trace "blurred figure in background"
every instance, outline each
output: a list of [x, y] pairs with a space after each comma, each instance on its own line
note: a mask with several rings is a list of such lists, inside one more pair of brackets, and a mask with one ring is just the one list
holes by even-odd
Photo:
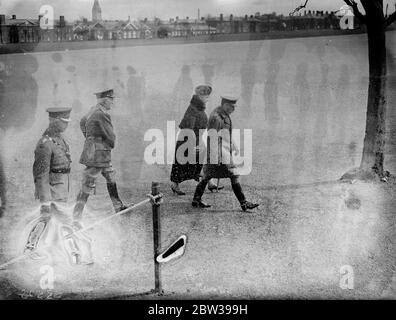
[[[38, 86], [33, 75], [38, 69], [38, 63], [34, 55], [26, 54], [21, 55], [4, 55], [0, 57], [0, 201], [0, 216], [4, 213], [7, 203], [6, 191], [7, 189], [7, 173], [4, 166], [7, 160], [5, 153], [7, 150], [7, 158], [14, 153], [18, 148], [10, 148], [5, 150], [4, 139], [7, 134], [11, 135], [16, 131], [19, 135], [23, 131], [30, 129], [34, 123], [37, 106]], [[30, 143], [28, 140], [24, 139], [24, 143]]]
[[206, 64], [201, 65], [202, 74], [203, 74], [205, 83], [212, 86], [213, 85], [213, 81], [215, 74], [215, 66], [210, 64], [204, 63]]
[[128, 78], [126, 82], [126, 97], [127, 115], [123, 117], [118, 117], [117, 121], [123, 130], [119, 133], [123, 135], [123, 139], [119, 141], [118, 150], [123, 150], [123, 156], [120, 160], [121, 178], [124, 185], [128, 185], [132, 181], [136, 182], [140, 178], [142, 166], [144, 162], [144, 134], [147, 129], [146, 126], [152, 126], [152, 124], [146, 122], [145, 109], [146, 87], [145, 73], [137, 74], [136, 70], [131, 66], [127, 66]]
[[193, 90], [193, 82], [191, 76], [191, 71], [190, 66], [184, 64], [181, 70], [181, 73], [176, 83], [173, 91], [171, 96], [172, 98], [171, 102], [170, 119], [174, 119], [178, 117], [184, 110], [186, 101], [190, 100], [191, 93]]
[[144, 73], [138, 75], [136, 71], [132, 66], [127, 66], [127, 70], [129, 77], [127, 81], [127, 87], [126, 85], [128, 105], [130, 109], [132, 115], [140, 120], [143, 119], [144, 102], [146, 94], [146, 82]]

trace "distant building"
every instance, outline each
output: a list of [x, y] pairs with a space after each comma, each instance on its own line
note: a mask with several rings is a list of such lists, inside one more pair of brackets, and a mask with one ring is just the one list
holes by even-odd
[[[258, 12], [254, 15], [247, 16], [246, 14], [244, 18], [230, 16], [226, 18], [221, 13], [219, 17], [207, 18], [207, 24], [212, 27], [216, 28], [216, 33], [232, 33], [247, 32], [251, 33], [262, 32], [293, 30], [322, 29], [339, 29], [339, 20], [332, 12], [316, 11], [305, 11], [304, 15], [292, 16], [288, 16], [278, 15], [274, 12], [269, 14], [261, 14]], [[360, 27], [355, 18], [355, 29]]]
[[24, 43], [46, 41], [46, 42], [65, 41], [69, 41], [73, 40], [73, 25], [65, 21], [65, 17], [61, 15], [59, 19], [54, 21], [53, 28], [45, 29], [40, 29], [40, 22], [41, 16], [36, 19], [17, 19], [14, 14], [11, 19], [6, 19], [5, 15], [0, 15], [0, 43]]
[[98, 0], [95, 0], [94, 3], [92, 10], [92, 22], [98, 22], [102, 21], [102, 11]]
[[167, 22], [161, 22], [160, 25], [163, 29], [165, 27], [168, 32], [167, 37], [183, 37], [203, 35], [207, 35], [216, 33], [216, 28], [209, 26], [206, 22], [204, 18], [196, 20], [186, 17], [186, 19], [180, 19], [177, 16], [176, 19], [171, 19]]
[[[65, 21], [65, 17], [64, 16], [60, 16], [59, 20], [54, 20], [54, 28], [52, 29], [44, 29], [44, 30], [40, 28], [40, 41], [54, 42], [59, 41], [69, 41], [73, 40], [73, 26], [72, 24]], [[40, 19], [36, 22], [39, 24]]]
[[7, 19], [5, 15], [0, 15], [0, 43], [38, 42], [40, 39], [40, 32], [39, 27], [38, 20], [26, 19], [17, 19], [15, 14], [11, 19]]
[[127, 21], [118, 21], [120, 20], [112, 21], [104, 20], [96, 22], [84, 20], [74, 25], [73, 30], [73, 40], [117, 40], [126, 39], [151, 38], [151, 30], [146, 24], [139, 22], [131, 21], [129, 17]]
[[[241, 33], [262, 33], [276, 31], [284, 31], [326, 29], [340, 29], [339, 19], [334, 12], [314, 11], [306, 11], [295, 16], [283, 16], [275, 13], [263, 14], [257, 13], [253, 15], [235, 18], [232, 14], [226, 17], [222, 13], [217, 17], [213, 17], [194, 19], [187, 17], [183, 19], [176, 18], [165, 21], [156, 18], [150, 21], [146, 18], [140, 21], [132, 21], [129, 16], [127, 20], [102, 20], [102, 12], [98, 0], [95, 0], [92, 10], [92, 22], [85, 18], [72, 24], [67, 22], [64, 16], [60, 16], [59, 20], [55, 20], [53, 27], [45, 29], [40, 28], [40, 16], [36, 19], [19, 19], [13, 14], [11, 18], [0, 14], [0, 43], [11, 43], [73, 41], [103, 40], [141, 39], [180, 37], [189, 37], [218, 34]], [[358, 20], [354, 18], [355, 28], [360, 28]]]

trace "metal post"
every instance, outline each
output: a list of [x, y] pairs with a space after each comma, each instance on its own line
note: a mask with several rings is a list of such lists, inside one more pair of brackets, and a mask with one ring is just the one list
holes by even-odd
[[[160, 215], [160, 204], [152, 204], [153, 222], [153, 233], [154, 255], [154, 263], [155, 285], [155, 292], [161, 294], [162, 292], [162, 287], [160, 273], [160, 265], [156, 259], [159, 254], [161, 240]], [[152, 182], [152, 195], [154, 196], [160, 193], [159, 182]]]

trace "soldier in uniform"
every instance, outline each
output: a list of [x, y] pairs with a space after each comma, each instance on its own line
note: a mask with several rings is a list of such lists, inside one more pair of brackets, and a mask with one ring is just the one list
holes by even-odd
[[71, 161], [69, 147], [62, 135], [68, 125], [70, 116], [71, 108], [50, 108], [46, 110], [49, 114], [49, 126], [39, 141], [34, 152], [35, 156], [33, 167], [33, 175], [35, 186], [35, 197], [40, 200], [41, 205], [40, 210], [40, 217], [30, 233], [25, 248], [25, 252], [33, 253], [36, 249], [37, 245], [47, 228], [48, 223], [52, 215], [58, 208], [56, 202], [65, 203], [68, 199], [70, 167]]
[[[235, 109], [237, 98], [231, 97], [222, 97], [221, 106], [217, 107], [211, 114], [209, 119], [207, 145], [207, 162], [204, 166], [204, 176], [197, 186], [195, 192], [192, 204], [195, 207], [206, 208], [211, 206], [200, 200], [208, 183], [211, 178], [230, 178], [233, 191], [239, 202], [243, 211], [256, 208], [258, 204], [252, 203], [246, 200], [246, 199], [239, 181], [239, 176], [235, 171], [235, 166], [232, 160], [232, 152], [239, 152], [232, 140], [232, 123], [230, 115]], [[218, 150], [211, 150], [211, 145], [210, 141], [211, 137], [210, 130], [215, 129], [217, 133], [226, 132], [226, 135], [218, 134], [218, 142], [217, 146]], [[215, 153], [215, 157], [211, 157], [211, 153]], [[213, 158], [215, 163], [212, 163]]]
[[80, 158], [80, 163], [86, 166], [83, 176], [82, 188], [77, 197], [77, 202], [74, 208], [73, 215], [74, 220], [73, 224], [76, 229], [81, 229], [81, 221], [83, 210], [90, 194], [94, 193], [96, 180], [100, 174], [107, 180], [107, 189], [116, 212], [122, 211], [127, 208], [120, 199], [118, 193], [114, 170], [111, 163], [111, 152], [115, 145], [116, 138], [109, 112], [113, 105], [114, 97], [114, 91], [111, 89], [101, 92], [95, 93], [97, 100], [97, 104], [81, 119], [80, 124], [81, 129], [84, 136], [86, 138], [83, 151]]

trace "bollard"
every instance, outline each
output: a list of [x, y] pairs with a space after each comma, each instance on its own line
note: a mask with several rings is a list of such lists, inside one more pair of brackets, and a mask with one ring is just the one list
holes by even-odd
[[[160, 204], [152, 204], [153, 222], [153, 234], [154, 256], [154, 262], [155, 284], [155, 292], [162, 295], [162, 288], [160, 272], [160, 265], [157, 261], [157, 257], [160, 253], [161, 234], [160, 221]], [[159, 182], [152, 182], [152, 195], [154, 196], [160, 193]]]

